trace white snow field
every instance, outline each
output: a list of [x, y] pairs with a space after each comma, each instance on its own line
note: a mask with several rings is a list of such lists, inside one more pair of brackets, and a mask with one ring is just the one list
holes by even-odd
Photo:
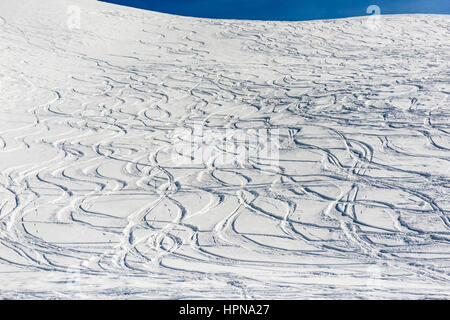
[[450, 298], [450, 17], [445, 15], [400, 15], [299, 22], [235, 21], [181, 17], [90, 1], [16, 0], [0, 2], [0, 298], [9, 299], [232, 299], [397, 299]]

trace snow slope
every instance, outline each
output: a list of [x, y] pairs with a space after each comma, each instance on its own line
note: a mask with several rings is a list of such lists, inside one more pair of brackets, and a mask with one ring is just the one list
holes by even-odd
[[[450, 99], [450, 17], [442, 15], [405, 15], [302, 22], [258, 22], [201, 19], [173, 16], [90, 1], [18, 0], [0, 2], [0, 298], [8, 298], [372, 298], [450, 298]], [[244, 143], [233, 134], [259, 139], [265, 133], [276, 145], [276, 154], [238, 157], [253, 147], [265, 149], [264, 143]], [[218, 150], [232, 158], [222, 163], [213, 157], [183, 156], [183, 139], [192, 139], [195, 150]]]

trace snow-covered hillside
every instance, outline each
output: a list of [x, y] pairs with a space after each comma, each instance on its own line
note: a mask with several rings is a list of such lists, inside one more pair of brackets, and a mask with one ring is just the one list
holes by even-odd
[[0, 1], [0, 298], [450, 298], [450, 68], [449, 15], [405, 15], [302, 22], [271, 22], [212, 20], [173, 16], [90, 1], [34, 0]]

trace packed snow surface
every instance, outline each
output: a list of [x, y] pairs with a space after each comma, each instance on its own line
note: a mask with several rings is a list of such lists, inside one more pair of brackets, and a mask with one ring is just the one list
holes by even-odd
[[450, 17], [445, 15], [398, 15], [301, 22], [233, 21], [173, 16], [91, 1], [17, 0], [0, 2], [0, 298], [246, 298], [289, 299], [312, 298], [450, 298], [450, 220]]

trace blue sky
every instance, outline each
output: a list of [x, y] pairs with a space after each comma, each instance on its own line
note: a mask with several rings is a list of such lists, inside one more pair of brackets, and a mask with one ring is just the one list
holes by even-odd
[[450, 14], [450, 0], [444, 0], [327, 0], [307, 1], [303, 0], [102, 0], [107, 2], [163, 12], [189, 16], [216, 18], [271, 20], [302, 20], [327, 19], [366, 15], [366, 8], [371, 5], [379, 5], [382, 14], [421, 13], [437, 13]]

